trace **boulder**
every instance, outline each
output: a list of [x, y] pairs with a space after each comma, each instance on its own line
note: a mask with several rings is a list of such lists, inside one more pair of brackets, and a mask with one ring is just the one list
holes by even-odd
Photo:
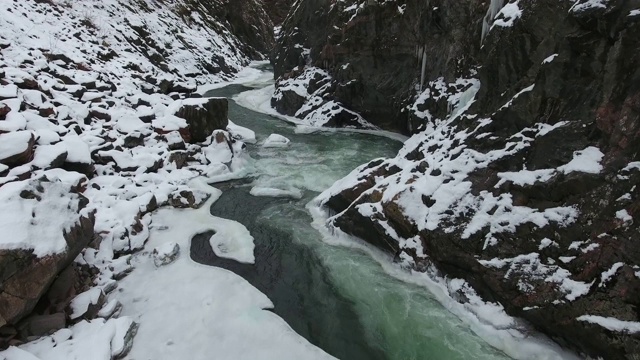
[[225, 98], [208, 98], [204, 99], [186, 99], [181, 101], [181, 107], [175, 112], [175, 116], [185, 119], [188, 125], [189, 141], [194, 142], [204, 142], [216, 130], [225, 130], [228, 125], [228, 100]]
[[0, 163], [4, 164], [10, 167], [14, 167], [28, 163], [33, 159], [34, 153], [35, 137], [31, 131], [17, 131], [0, 135]]
[[198, 208], [206, 202], [211, 195], [203, 191], [193, 190], [182, 190], [173, 192], [169, 195], [168, 204], [176, 208]]
[[154, 249], [152, 254], [155, 266], [158, 267], [170, 264], [171, 263], [176, 260], [179, 255], [180, 251], [180, 247], [177, 243], [173, 242], [168, 242]]
[[50, 335], [66, 326], [66, 314], [62, 313], [57, 313], [45, 315], [37, 315], [31, 316], [21, 321], [18, 326], [21, 339], [28, 339], [31, 337], [38, 337], [48, 335]]
[[7, 104], [3, 103], [0, 102], [0, 120], [4, 120], [6, 119], [6, 115], [11, 111], [11, 109]]
[[[78, 191], [76, 184], [63, 183], [59, 181], [48, 181], [46, 177], [7, 184], [0, 188], [0, 225], [5, 232], [0, 241], [0, 325], [16, 323], [31, 312], [40, 299], [46, 292], [60, 271], [66, 268], [92, 239], [95, 217], [93, 212], [79, 214], [89, 202]], [[36, 220], [28, 221], [33, 216]]]

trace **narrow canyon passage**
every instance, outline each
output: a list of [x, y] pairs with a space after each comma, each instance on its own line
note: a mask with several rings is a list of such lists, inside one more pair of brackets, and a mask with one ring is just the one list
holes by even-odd
[[[321, 233], [312, 226], [312, 218], [305, 206], [320, 192], [361, 164], [378, 157], [392, 156], [402, 143], [381, 136], [343, 132], [296, 133], [296, 127], [281, 120], [249, 110], [230, 101], [229, 118], [235, 123], [256, 131], [257, 144], [247, 144], [251, 158], [246, 179], [215, 185], [224, 191], [211, 208], [212, 215], [240, 222], [248, 228], [254, 238], [256, 262], [252, 266], [216, 256], [209, 245], [210, 233], [199, 234], [193, 238], [190, 252], [192, 259], [200, 263], [225, 268], [241, 276], [269, 297], [274, 304], [274, 312], [280, 316], [297, 332], [332, 355], [344, 359], [466, 359], [473, 358], [498, 359], [507, 357], [475, 335], [467, 325], [447, 310], [422, 287], [400, 281], [386, 273], [378, 262], [360, 250], [326, 244]], [[281, 148], [263, 148], [260, 143], [272, 133], [281, 134], [291, 140], [290, 146]], [[252, 188], [279, 189], [301, 197], [256, 197], [250, 194]], [[207, 96], [230, 97], [251, 89], [237, 84], [208, 92]]]

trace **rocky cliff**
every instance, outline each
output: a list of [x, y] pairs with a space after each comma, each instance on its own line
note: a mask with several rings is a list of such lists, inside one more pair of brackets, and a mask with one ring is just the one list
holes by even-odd
[[[486, 7], [482, 2], [471, 0], [451, 1], [342, 1], [314, 0], [296, 2], [282, 28], [281, 36], [277, 42], [273, 58], [277, 87], [273, 105], [283, 113], [297, 116], [315, 124], [341, 125], [332, 119], [335, 115], [324, 112], [325, 116], [310, 113], [328, 103], [359, 115], [374, 126], [405, 133], [418, 129], [407, 108], [427, 82], [442, 77], [445, 82], [453, 82], [458, 76], [469, 75], [480, 47], [481, 26]], [[307, 85], [306, 74], [316, 68], [322, 69], [322, 86]], [[301, 87], [307, 88], [304, 93], [294, 91]], [[363, 126], [351, 121], [352, 126]], [[315, 83], [321, 82], [318, 75]]]
[[[327, 225], [357, 236], [389, 252], [407, 268], [464, 280], [449, 282], [449, 293], [461, 302], [471, 302], [476, 291], [484, 300], [498, 304], [508, 313], [525, 319], [561, 344], [588, 356], [631, 360], [640, 355], [640, 316], [637, 309], [640, 297], [639, 194], [640, 175], [640, 0], [580, 1], [532, 0], [479, 2], [475, 1], [300, 1], [284, 25], [274, 61], [278, 82], [273, 104], [277, 109], [316, 124], [341, 125], [332, 119], [339, 112], [354, 113], [347, 125], [370, 124], [398, 131], [417, 132], [394, 159], [381, 159], [362, 166], [320, 196], [320, 202], [334, 212]], [[322, 113], [326, 103], [336, 111]]]

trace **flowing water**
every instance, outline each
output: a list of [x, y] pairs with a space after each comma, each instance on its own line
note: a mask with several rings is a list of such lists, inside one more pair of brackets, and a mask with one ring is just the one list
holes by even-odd
[[[243, 277], [269, 297], [275, 305], [273, 311], [283, 318], [296, 332], [334, 356], [346, 360], [369, 359], [498, 359], [507, 357], [474, 334], [465, 323], [447, 310], [423, 287], [403, 282], [387, 274], [373, 258], [358, 249], [330, 245], [323, 241], [323, 235], [311, 225], [312, 219], [305, 206], [320, 192], [361, 164], [378, 157], [394, 156], [402, 144], [396, 141], [375, 135], [341, 132], [295, 133], [295, 126], [261, 113], [244, 108], [230, 100], [229, 117], [234, 123], [255, 130], [258, 143], [247, 147], [251, 157], [248, 176], [245, 180], [216, 185], [225, 191], [211, 209], [213, 215], [237, 221], [248, 227], [255, 241], [255, 264], [249, 265], [216, 257], [208, 243], [209, 233], [197, 235], [192, 241], [191, 256], [196, 262], [228, 269]], [[251, 196], [250, 191], [253, 186], [302, 191], [302, 198], [276, 198]], [[264, 149], [259, 144], [272, 133], [284, 135], [292, 141], [290, 147]], [[249, 89], [239, 84], [208, 92], [207, 96], [231, 97]]]

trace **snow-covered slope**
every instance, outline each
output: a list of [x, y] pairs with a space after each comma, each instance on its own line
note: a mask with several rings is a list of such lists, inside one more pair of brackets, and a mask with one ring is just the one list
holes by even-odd
[[[201, 99], [196, 92], [198, 85], [216, 83], [235, 78], [251, 61], [264, 58], [263, 54], [272, 44], [271, 26], [260, 1], [187, 0], [183, 1], [127, 0], [29, 0], [0, 2], [0, 199], [4, 199], [0, 211], [0, 325], [2, 329], [1, 348], [51, 333], [65, 325], [70, 326], [43, 340], [0, 353], [0, 358], [25, 359], [89, 358], [104, 359], [123, 356], [129, 349], [140, 319], [117, 317], [122, 305], [111, 294], [117, 287], [117, 282], [133, 270], [130, 253], [143, 249], [150, 235], [151, 212], [161, 206], [198, 207], [210, 196], [209, 191], [191, 188], [193, 178], [223, 179], [233, 177], [243, 166], [241, 134], [249, 131], [237, 126], [227, 132], [226, 99]], [[254, 75], [251, 69], [243, 70], [244, 77]]]

